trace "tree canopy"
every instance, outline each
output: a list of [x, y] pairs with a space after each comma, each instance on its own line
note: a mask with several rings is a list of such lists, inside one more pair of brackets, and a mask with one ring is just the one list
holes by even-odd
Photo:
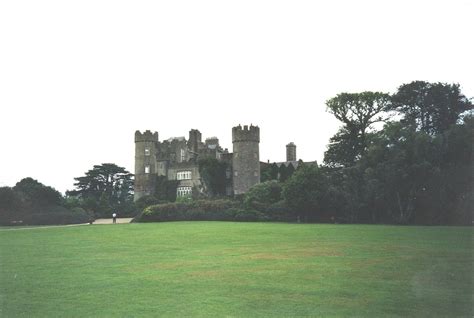
[[386, 120], [386, 112], [390, 110], [390, 95], [385, 93], [377, 92], [370, 92], [366, 91], [361, 93], [342, 93], [333, 98], [329, 99], [326, 103], [328, 111], [344, 124], [343, 126], [335, 136], [331, 138], [327, 152], [324, 159], [325, 163], [331, 166], [349, 166], [354, 164], [363, 154], [366, 150], [368, 145], [368, 139], [367, 135], [373, 124]]
[[410, 83], [401, 85], [398, 90], [392, 97], [392, 108], [398, 111], [404, 116], [403, 120], [406, 124], [431, 135], [439, 134], [444, 132], [457, 123], [461, 114], [466, 111], [473, 109], [473, 105], [470, 99], [461, 93], [459, 84], [432, 83], [421, 81], [415, 81]]
[[73, 185], [77, 188], [75, 190], [67, 191], [67, 196], [76, 196], [81, 198], [86, 208], [93, 210], [96, 214], [102, 216], [110, 214], [112, 210], [126, 210], [130, 209], [130, 205], [133, 201], [133, 175], [124, 168], [111, 163], [105, 163], [100, 165], [94, 165], [92, 169], [86, 172], [85, 176], [74, 178], [77, 182]]

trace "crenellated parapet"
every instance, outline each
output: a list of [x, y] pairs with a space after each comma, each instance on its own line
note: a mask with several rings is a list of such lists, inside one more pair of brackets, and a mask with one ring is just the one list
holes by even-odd
[[158, 132], [154, 132], [153, 134], [150, 130], [147, 130], [143, 133], [137, 130], [135, 133], [135, 142], [158, 142]]
[[237, 126], [232, 128], [232, 142], [237, 142], [248, 141], [259, 142], [260, 140], [260, 131], [258, 126], [249, 125], [245, 125], [243, 126], [239, 125]]

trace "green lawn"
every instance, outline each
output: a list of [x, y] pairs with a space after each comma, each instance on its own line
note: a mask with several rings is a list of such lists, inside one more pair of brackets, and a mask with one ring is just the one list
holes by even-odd
[[348, 316], [376, 317], [397, 316], [405, 317], [462, 316], [471, 317], [473, 313], [472, 227], [410, 227], [355, 225], [320, 225], [212, 222], [176, 222], [172, 223], [102, 225], [24, 230], [0, 229], [0, 317], [172, 317], [195, 316], [205, 317]]

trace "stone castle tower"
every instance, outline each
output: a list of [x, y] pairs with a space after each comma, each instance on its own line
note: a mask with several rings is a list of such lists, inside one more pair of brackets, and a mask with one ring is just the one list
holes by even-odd
[[258, 126], [246, 125], [242, 128], [240, 125], [232, 128], [233, 156], [232, 155], [233, 178], [233, 190], [235, 195], [243, 194], [249, 190], [254, 185], [260, 183], [260, 166], [259, 153], [260, 131]]
[[292, 142], [290, 142], [290, 143], [286, 145], [286, 161], [297, 161], [296, 152], [296, 145]]
[[146, 130], [143, 134], [137, 130], [135, 134], [135, 171], [134, 194], [134, 198], [135, 200], [145, 195], [153, 194], [155, 190], [156, 159], [158, 136], [158, 132], [151, 133], [151, 130]]

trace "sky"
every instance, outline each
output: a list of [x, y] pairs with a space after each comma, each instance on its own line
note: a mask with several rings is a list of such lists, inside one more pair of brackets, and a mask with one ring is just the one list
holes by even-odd
[[379, 91], [393, 93], [402, 84], [417, 80], [435, 82], [460, 83], [463, 94], [474, 97], [474, 0], [417, 0], [245, 1], [101, 1], [38, 1], [4, 0], [0, 4], [0, 186], [12, 186], [24, 177], [31, 177], [62, 192], [73, 189], [74, 177], [81, 176], [94, 165], [112, 162], [134, 173], [134, 131], [147, 129], [159, 132], [160, 140], [187, 135], [190, 129], [199, 129], [204, 138], [218, 136], [222, 146], [232, 151], [231, 128], [239, 124], [258, 124], [261, 133], [260, 156], [262, 161], [285, 161], [285, 144], [296, 143], [298, 159], [321, 162], [330, 137], [338, 130], [340, 123], [326, 111], [325, 101], [342, 92]]

